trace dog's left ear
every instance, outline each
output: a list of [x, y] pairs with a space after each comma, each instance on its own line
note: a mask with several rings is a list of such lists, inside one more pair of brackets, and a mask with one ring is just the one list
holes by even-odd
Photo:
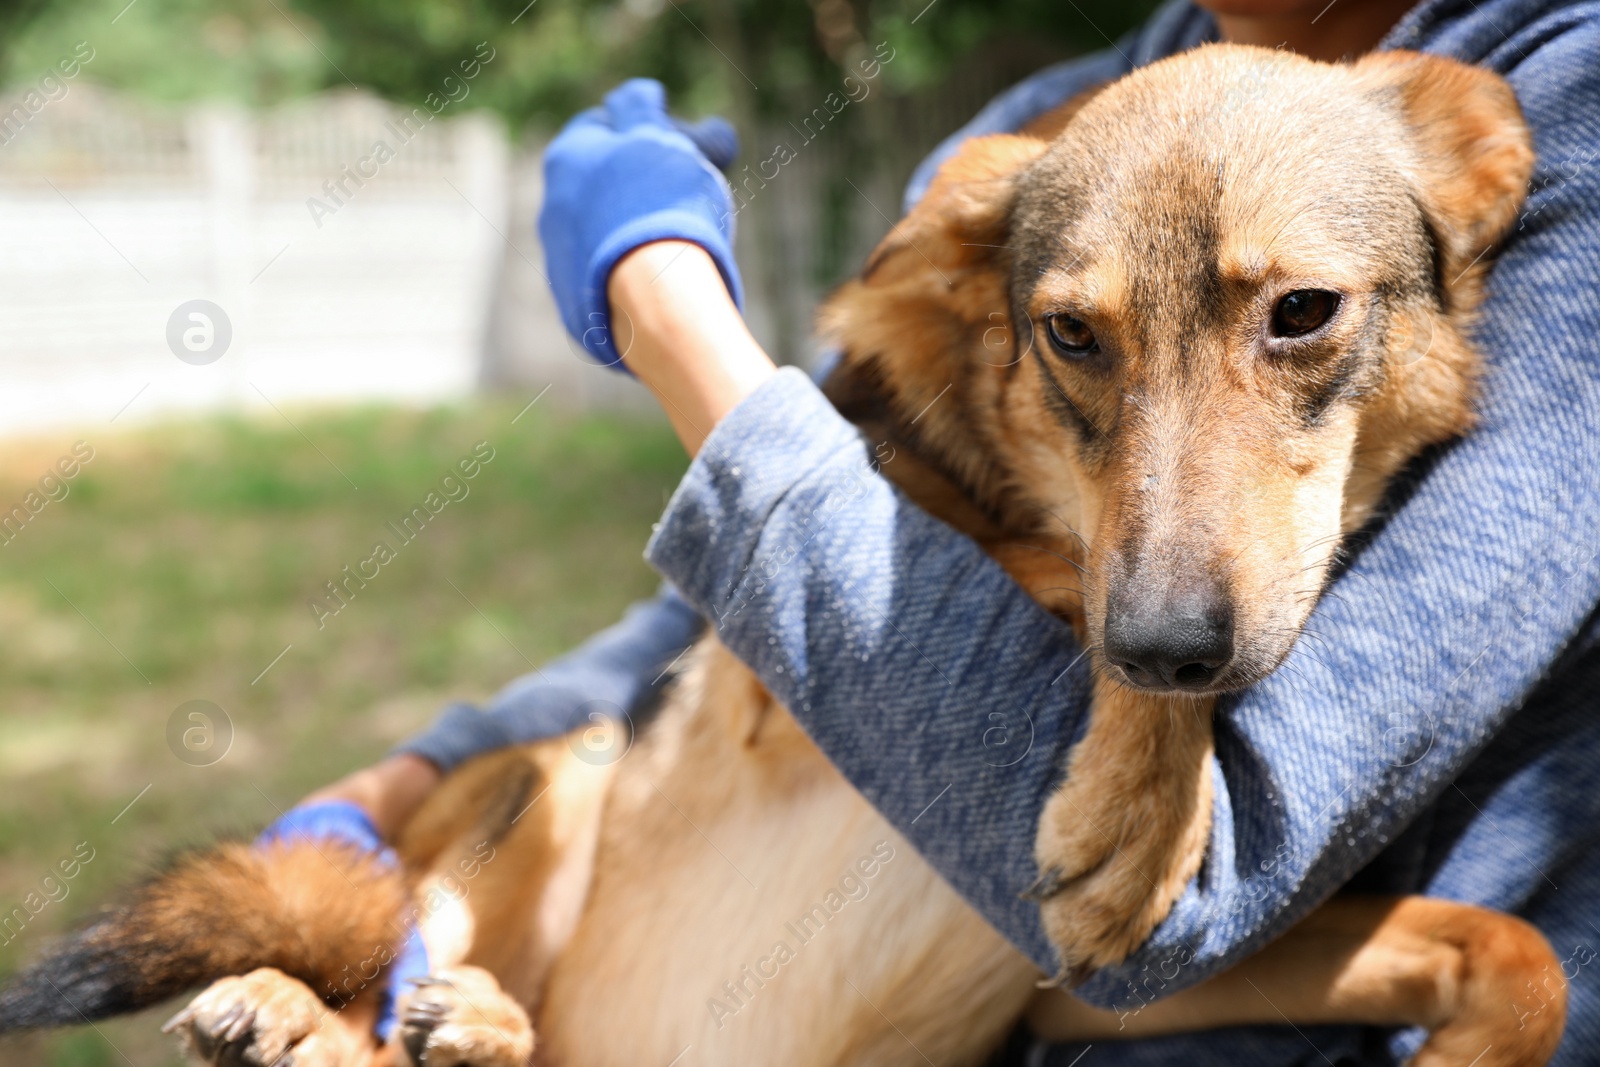
[[1534, 158], [1529, 131], [1509, 83], [1493, 73], [1445, 58], [1411, 52], [1391, 51], [1371, 54], [1355, 63], [1355, 71], [1372, 80], [1395, 100], [1413, 139], [1418, 170], [1418, 195], [1440, 245], [1441, 286], [1447, 291], [1509, 231], [1525, 198]]
[[941, 165], [923, 198], [899, 221], [869, 257], [860, 279], [868, 285], [899, 280], [898, 261], [912, 271], [925, 271], [931, 266], [952, 284], [949, 274], [990, 261], [994, 250], [1008, 239], [1010, 209], [1015, 195], [1016, 177], [1049, 146], [1046, 141], [1031, 136], [1000, 134], [972, 138]]

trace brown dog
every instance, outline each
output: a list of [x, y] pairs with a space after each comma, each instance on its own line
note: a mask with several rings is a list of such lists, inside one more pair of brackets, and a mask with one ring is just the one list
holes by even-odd
[[[985, 513], [999, 557], [1033, 589], [1081, 585], [1081, 595], [1055, 596], [1101, 664], [1093, 723], [1041, 825], [1037, 846], [1047, 928], [1069, 962], [1097, 966], [1122, 958], [1146, 937], [1198, 866], [1208, 825], [1209, 696], [1258, 681], [1285, 657], [1322, 587], [1342, 535], [1363, 524], [1391, 478], [1412, 455], [1467, 428], [1477, 361], [1460, 331], [1478, 296], [1482, 257], [1517, 214], [1532, 158], [1511, 92], [1489, 74], [1394, 52], [1342, 68], [1223, 48], [1142, 71], [1081, 102], [1054, 141], [1002, 136], [973, 144], [940, 173], [925, 205], [900, 224], [825, 314], [849, 354], [846, 369], [884, 399], [870, 409]], [[1284, 115], [1319, 115], [1316, 137], [1285, 137]], [[1058, 555], [1072, 559], [1074, 575], [1056, 574]]]
[[[1503, 81], [1448, 61], [1393, 52], [1337, 67], [1261, 50], [1217, 46], [1150, 66], [1054, 114], [1027, 135], [971, 141], [823, 314], [845, 357], [828, 388], [837, 405], [897, 456], [884, 470], [930, 511], [980, 540], [1036, 597], [1076, 626], [1098, 664], [1092, 723], [1038, 829], [1039, 895], [1048, 934], [1074, 970], [1117, 962], [1143, 941], [1199, 866], [1208, 833], [1211, 695], [1261, 679], [1286, 655], [1322, 588], [1341, 537], [1362, 522], [1405, 461], [1468, 427], [1476, 359], [1463, 336], [1490, 249], [1515, 217], [1532, 161], [1526, 131]], [[1563, 999], [1523, 1019], [1507, 1008], [1557, 962], [1539, 933], [1515, 919], [1444, 901], [1337, 899], [1241, 968], [1122, 1019], [1034, 987], [1038, 973], [969, 909], [846, 784], [747, 670], [709, 637], [628, 759], [597, 768], [564, 739], [480, 759], [453, 774], [401, 835], [408, 880], [336, 849], [228, 847], [187, 860], [0, 995], [0, 1027], [76, 1021], [44, 984], [85, 1014], [111, 1014], [214, 980], [173, 1022], [198, 1062], [272, 1064], [287, 1050], [297, 1067], [398, 1063], [430, 1067], [671, 1063], [837, 1065], [981, 1062], [1024, 1012], [1044, 1036], [1089, 1039], [1288, 1019], [1429, 1026], [1421, 1067], [1542, 1064], [1560, 1041]], [[400, 1038], [380, 1049], [365, 1036], [377, 982], [403, 921], [402, 887], [428, 943], [436, 979], [405, 996]], [[360, 899], [359, 916], [325, 914], [333, 899]], [[1240, 992], [1245, 983], [1280, 991], [1270, 1003]], [[1304, 135], [1285, 116], [1318, 116]]]

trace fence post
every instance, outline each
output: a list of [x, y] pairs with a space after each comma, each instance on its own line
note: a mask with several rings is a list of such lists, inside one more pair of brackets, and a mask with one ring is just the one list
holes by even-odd
[[206, 298], [220, 305], [232, 323], [235, 349], [225, 356], [228, 400], [238, 402], [247, 399], [248, 386], [242, 354], [249, 342], [251, 314], [248, 267], [256, 258], [254, 223], [257, 177], [254, 121], [250, 113], [237, 105], [211, 104], [194, 108], [189, 117], [188, 140], [204, 182], [207, 240], [207, 261], [203, 285], [206, 291], [188, 296]]
[[469, 221], [470, 231], [486, 235], [481, 245], [486, 252], [475, 259], [484, 265], [476, 334], [472, 342], [477, 362], [473, 381], [480, 386], [492, 379], [499, 341], [495, 334], [504, 287], [506, 257], [511, 251], [503, 238], [516, 242], [516, 235], [509, 232], [511, 224], [510, 186], [511, 168], [509, 143], [501, 120], [481, 112], [471, 112], [450, 123], [455, 141], [459, 191], [475, 212], [482, 214], [488, 223], [477, 226], [478, 219]]

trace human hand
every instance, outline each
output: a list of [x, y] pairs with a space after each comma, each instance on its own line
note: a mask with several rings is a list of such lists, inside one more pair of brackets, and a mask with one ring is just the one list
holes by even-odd
[[356, 806], [368, 817], [381, 840], [391, 840], [442, 779], [440, 771], [429, 761], [418, 756], [402, 753], [357, 771], [334, 783], [313, 792], [301, 801], [301, 807], [327, 801], [346, 801]]
[[574, 117], [545, 152], [545, 201], [537, 223], [551, 287], [566, 330], [606, 366], [620, 366], [623, 358], [613, 338], [606, 284], [617, 262], [634, 249], [653, 241], [682, 240], [698, 245], [710, 255], [736, 307], [742, 303], [742, 285], [732, 253], [734, 206], [729, 188], [707, 151], [726, 166], [738, 148], [733, 128], [717, 118], [689, 127], [667, 116], [663, 86], [649, 79], [634, 79], [609, 93], [603, 105]]

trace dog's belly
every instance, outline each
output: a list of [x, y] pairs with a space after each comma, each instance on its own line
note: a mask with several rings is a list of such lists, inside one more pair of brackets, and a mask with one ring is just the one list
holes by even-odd
[[621, 767], [607, 811], [591, 897], [577, 932], [555, 965], [537, 1022], [542, 1062], [569, 1067], [783, 1063], [787, 1067], [975, 1062], [1001, 1038], [1023, 1009], [1037, 976], [1032, 967], [967, 907], [825, 761], [783, 709], [767, 704], [741, 665], [717, 648], [706, 650], [675, 701]]

